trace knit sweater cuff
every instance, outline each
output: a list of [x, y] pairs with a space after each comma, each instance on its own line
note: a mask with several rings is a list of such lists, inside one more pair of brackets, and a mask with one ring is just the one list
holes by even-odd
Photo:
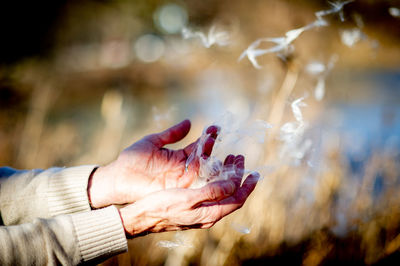
[[81, 166], [62, 169], [54, 174], [49, 179], [49, 184], [47, 194], [48, 200], [49, 214], [52, 216], [63, 214], [69, 214], [79, 212], [87, 211], [91, 210], [88, 199], [87, 190], [88, 180], [90, 175], [96, 166], [94, 165], [88, 165], [86, 166]]
[[72, 215], [72, 220], [74, 225], [80, 252], [83, 263], [93, 259], [106, 258], [127, 251], [127, 242], [119, 213], [116, 207], [111, 206], [106, 208]]

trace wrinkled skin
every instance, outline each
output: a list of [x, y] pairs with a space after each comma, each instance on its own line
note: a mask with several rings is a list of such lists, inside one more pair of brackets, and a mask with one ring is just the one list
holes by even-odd
[[[163, 148], [165, 145], [178, 142], [186, 136], [190, 129], [190, 120], [185, 120], [180, 123], [160, 133], [148, 135], [121, 152], [117, 159], [109, 164], [98, 168], [90, 177], [88, 187], [88, 195], [92, 208], [100, 208], [115, 204], [127, 204], [119, 210], [127, 237], [134, 237], [149, 233], [197, 228], [209, 228], [225, 216], [241, 207], [254, 189], [259, 178], [259, 173], [250, 174], [241, 185], [244, 171], [244, 157], [231, 155], [227, 156], [223, 164], [222, 171], [226, 171], [229, 179], [211, 183], [199, 189], [188, 189], [198, 175], [200, 159], [196, 158], [186, 167], [188, 156], [197, 149], [199, 140], [181, 149], [175, 150]], [[211, 125], [206, 131], [207, 137], [201, 149], [203, 159], [207, 160], [211, 153], [219, 128]]]
[[[169, 188], [186, 188], [194, 181], [198, 174], [199, 166], [198, 160], [192, 161], [187, 170], [185, 168], [186, 161], [191, 152], [196, 148], [197, 141], [181, 149], [175, 150], [163, 148], [164, 145], [175, 143], [184, 138], [188, 133], [190, 129], [190, 120], [185, 120], [180, 123], [160, 133], [149, 135], [128, 147], [120, 154], [116, 160], [105, 166], [99, 167], [93, 174], [89, 182], [88, 192], [93, 209], [107, 206], [113, 204], [123, 204], [133, 202], [152, 192]], [[203, 146], [203, 156], [206, 157], [210, 155], [218, 130], [217, 126], [210, 126], [206, 132], [210, 135]]]
[[152, 193], [138, 201], [121, 209], [120, 212], [127, 237], [134, 237], [149, 233], [182, 230], [194, 228], [209, 228], [225, 216], [242, 207], [248, 197], [255, 187], [259, 178], [258, 173], [254, 173], [248, 176], [241, 186], [244, 167], [244, 157], [240, 155], [238, 156], [229, 155], [226, 159], [224, 165], [224, 169], [232, 169], [231, 164], [235, 164], [236, 173], [231, 173], [228, 180], [214, 182], [198, 189], [188, 189], [182, 188], [168, 189]]

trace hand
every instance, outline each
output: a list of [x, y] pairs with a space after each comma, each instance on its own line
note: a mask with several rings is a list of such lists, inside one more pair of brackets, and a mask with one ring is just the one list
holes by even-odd
[[[134, 202], [150, 193], [164, 189], [171, 188], [186, 188], [193, 182], [198, 175], [199, 165], [198, 157], [192, 161], [186, 171], [185, 166], [187, 158], [196, 147], [198, 141], [194, 142], [182, 149], [174, 150], [163, 148], [164, 145], [171, 144], [179, 141], [185, 137], [188, 133], [191, 125], [189, 120], [185, 120], [180, 123], [160, 133], [148, 135], [124, 150], [115, 161], [105, 166], [99, 168], [94, 172], [89, 180], [88, 189], [88, 193], [92, 208], [99, 208], [114, 204], [122, 204]], [[218, 130], [217, 126], [211, 126], [205, 131], [208, 135], [203, 147], [203, 156], [206, 157], [210, 156]]]
[[[181, 188], [171, 189], [155, 192], [139, 200], [134, 203], [120, 209], [120, 213], [127, 237], [134, 237], [149, 233], [180, 230], [195, 228], [209, 228], [225, 216], [241, 207], [255, 187], [259, 178], [259, 173], [253, 173], [248, 176], [241, 186], [240, 185], [244, 168], [244, 157], [231, 155], [226, 158], [224, 165], [224, 169], [235, 169], [228, 180], [214, 182], [198, 189], [187, 189]], [[233, 163], [234, 167], [230, 167]]]

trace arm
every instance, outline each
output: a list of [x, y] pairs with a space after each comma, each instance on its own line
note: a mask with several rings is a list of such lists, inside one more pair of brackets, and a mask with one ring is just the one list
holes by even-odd
[[6, 226], [0, 227], [0, 265], [56, 265], [60, 264], [65, 265], [76, 265], [80, 263], [94, 262], [96, 260], [109, 257], [127, 250], [127, 245], [124, 231], [119, 216], [118, 210], [114, 207], [110, 207], [100, 210], [69, 215], [61, 215], [51, 219], [36, 219], [31, 223], [12, 226]]
[[[112, 181], [99, 187], [88, 185], [89, 176], [93, 177], [95, 166], [84, 166], [68, 168], [53, 168], [45, 170], [20, 171], [9, 168], [0, 168], [0, 213], [5, 225], [15, 225], [0, 228], [0, 264], [34, 264], [51, 263], [74, 264], [98, 258], [105, 258], [127, 250], [127, 246], [124, 229], [119, 212], [112, 206], [100, 210], [92, 211], [88, 199], [90, 192], [94, 192], [96, 200], [102, 198], [103, 206], [97, 204], [93, 207], [105, 207], [112, 204], [131, 202], [143, 196], [141, 192], [146, 188], [150, 187], [147, 193], [169, 187], [180, 187], [189, 186], [196, 174], [195, 161], [189, 172], [183, 171], [186, 158], [194, 147], [196, 143], [189, 145], [183, 149], [175, 151], [164, 149], [162, 145], [178, 141], [186, 135], [190, 127], [190, 121], [185, 121], [161, 133], [147, 136], [127, 149], [113, 165], [110, 172], [100, 171], [104, 181]], [[143, 153], [148, 156], [155, 155], [152, 159], [159, 162], [160, 169], [147, 169], [146, 158], [139, 155]], [[45, 218], [68, 213], [84, 212], [77, 214], [60, 216], [50, 219], [34, 219], [38, 217]], [[132, 190], [122, 192], [113, 188], [128, 187]], [[90, 178], [96, 185], [103, 184], [96, 179]], [[138, 167], [133, 170], [132, 165]], [[128, 194], [136, 198], [127, 197]], [[209, 151], [211, 147], [208, 140]]]
[[169, 189], [153, 193], [134, 203], [125, 207], [120, 210], [121, 216], [126, 233], [128, 237], [135, 237], [150, 233], [155, 233], [169, 231], [184, 230], [194, 228], [209, 228], [225, 216], [242, 207], [246, 200], [254, 189], [259, 178], [257, 173], [248, 176], [241, 186], [239, 182], [233, 182], [230, 180], [211, 183], [202, 188], [196, 189]]
[[[174, 150], [163, 148], [164, 145], [178, 142], [186, 136], [190, 129], [190, 120], [185, 120], [180, 123], [162, 132], [146, 136], [123, 151], [116, 160], [105, 166], [101, 166], [97, 170], [95, 165], [66, 168], [52, 168], [44, 170], [20, 171], [5, 167], [0, 169], [0, 212], [5, 225], [18, 224], [31, 221], [36, 218], [47, 218], [62, 214], [68, 214], [91, 210], [91, 208], [102, 208], [114, 204], [123, 204], [135, 202], [150, 193], [168, 188], [188, 188], [197, 176], [199, 165], [198, 160], [193, 160], [186, 172], [185, 164], [188, 157], [197, 147], [197, 141], [190, 144], [182, 149]], [[207, 129], [208, 137], [202, 148], [205, 157], [210, 155], [218, 130], [214, 125]]]
[[52, 219], [37, 219], [32, 223], [0, 228], [0, 265], [27, 264], [62, 264], [73, 265], [81, 263], [98, 261], [127, 250], [127, 245], [125, 235], [129, 237], [136, 237], [144, 234], [194, 228], [209, 228], [219, 220], [230, 213], [241, 207], [256, 185], [258, 178], [258, 174], [252, 174], [241, 184], [244, 166], [244, 157], [230, 155], [225, 159], [224, 168], [228, 171], [235, 170], [230, 176], [229, 180], [214, 182], [202, 188], [197, 189], [175, 188], [154, 192], [123, 208], [119, 211], [113, 206], [98, 210], [69, 215], [58, 216]]
[[[34, 216], [45, 217], [66, 213], [90, 210], [88, 196], [91, 200], [92, 207], [104, 209], [57, 217], [47, 220], [36, 220], [31, 224], [0, 228], [0, 237], [6, 240], [0, 240], [0, 259], [7, 263], [13, 263], [15, 259], [26, 258], [18, 256], [18, 252], [8, 255], [10, 245], [22, 250], [27, 249], [31, 255], [29, 264], [44, 258], [52, 262], [62, 262], [71, 257], [71, 263], [91, 261], [92, 259], [110, 256], [127, 249], [125, 234], [129, 237], [136, 237], [148, 233], [195, 228], [207, 228], [231, 212], [241, 207], [256, 185], [258, 178], [258, 174], [250, 175], [240, 186], [244, 168], [244, 156], [228, 156], [224, 164], [231, 171], [233, 163], [235, 171], [230, 180], [216, 182], [199, 189], [187, 189], [197, 175], [199, 166], [196, 160], [192, 161], [187, 172], [185, 165], [189, 154], [197, 148], [197, 141], [180, 150], [169, 150], [162, 146], [181, 140], [190, 130], [190, 122], [186, 120], [181, 123], [163, 132], [147, 136], [125, 149], [115, 161], [93, 172], [94, 166], [88, 166], [69, 168], [55, 168], [43, 171], [20, 171], [7, 170], [8, 178], [1, 178], [1, 213], [6, 224], [14, 224], [32, 220]], [[215, 126], [206, 130], [207, 138], [202, 149], [204, 158], [209, 157], [218, 130]], [[37, 240], [39, 245], [27, 246], [20, 239]], [[118, 212], [115, 207], [108, 205], [130, 203]]]
[[[127, 244], [125, 235], [118, 210], [112, 206], [101, 210], [91, 211], [88, 201], [87, 190], [88, 179], [95, 166], [80, 166], [69, 168], [53, 168], [44, 170], [21, 171], [10, 168], [0, 168], [0, 213], [5, 225], [13, 225], [0, 227], [0, 265], [34, 265], [53, 264], [74, 265], [104, 258], [104, 259], [127, 250]], [[38, 219], [38, 217], [47, 218], [57, 216], [51, 219]], [[73, 213], [69, 215], [59, 215]]]
[[34, 221], [35, 218], [47, 218], [63, 214], [68, 214], [91, 210], [88, 200], [87, 190], [88, 178], [95, 167], [94, 165], [67, 168], [52, 168], [44, 170], [19, 171], [6, 167], [0, 169], [0, 213], [5, 225], [12, 225]]
[[30, 223], [13, 226], [0, 227], [0, 265], [36, 265], [51, 264], [75, 265], [81, 263], [94, 263], [127, 250], [127, 242], [125, 236], [132, 237], [137, 237], [144, 234], [195, 228], [209, 228], [219, 220], [230, 213], [241, 207], [256, 185], [258, 178], [257, 174], [248, 176], [240, 187], [241, 178], [234, 176], [231, 180], [214, 182], [202, 188], [196, 189], [187, 189], [183, 188], [169, 189], [152, 193], [132, 204], [126, 206], [119, 211], [113, 206], [98, 210], [68, 215], [63, 215], [50, 219], [37, 219]]

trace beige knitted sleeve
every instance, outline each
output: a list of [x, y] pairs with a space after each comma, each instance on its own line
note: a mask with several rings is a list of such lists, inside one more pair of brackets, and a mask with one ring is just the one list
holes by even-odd
[[93, 165], [65, 168], [52, 168], [45, 170], [17, 171], [7, 171], [7, 175], [3, 175], [0, 179], [0, 210], [5, 225], [14, 225], [33, 221], [36, 218], [47, 218], [62, 214], [68, 214], [91, 210], [88, 200], [87, 191], [88, 178], [96, 166]]
[[127, 245], [124, 231], [119, 217], [118, 210], [112, 206], [107, 208], [99, 210], [69, 215], [62, 215], [49, 219], [36, 219], [31, 223], [12, 226], [6, 226], [0, 227], [0, 265], [75, 265], [82, 263], [98, 262], [102, 258], [107, 258], [127, 250]]
[[[117, 209], [113, 206], [91, 212], [87, 194], [87, 187], [88, 179], [95, 166], [80, 166], [68, 168], [52, 168], [47, 170], [17, 171], [9, 168], [0, 170], [0, 214], [3, 221], [6, 226], [0, 227], [0, 265], [33, 265], [54, 264], [73, 265], [84, 262], [92, 262], [96, 259], [105, 258], [127, 250], [127, 242], [121, 220]], [[49, 219], [39, 219], [53, 217]]]

